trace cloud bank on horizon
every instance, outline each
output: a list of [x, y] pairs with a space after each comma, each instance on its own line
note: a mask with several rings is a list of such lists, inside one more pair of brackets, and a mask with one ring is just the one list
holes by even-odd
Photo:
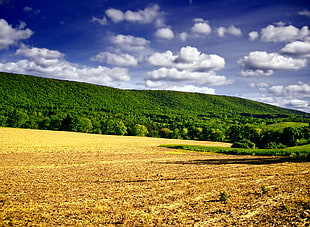
[[263, 0], [258, 3], [226, 0], [220, 1], [157, 1], [142, 3], [138, 1], [111, 1], [99, 2], [95, 0], [86, 1], [78, 0], [73, 3], [60, 3], [36, 0], [23, 2], [6, 0], [0, 2], [0, 71], [34, 75], [52, 78], [63, 79], [131, 89], [161, 89], [237, 96], [289, 108], [310, 112], [310, 28], [310, 7], [307, 1], [289, 0], [272, 2]]

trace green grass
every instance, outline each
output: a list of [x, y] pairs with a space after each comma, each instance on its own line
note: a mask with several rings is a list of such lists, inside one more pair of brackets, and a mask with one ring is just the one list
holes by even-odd
[[308, 123], [296, 122], [281, 122], [279, 123], [271, 124], [264, 126], [264, 129], [271, 130], [279, 131], [282, 130], [287, 127], [299, 128], [310, 125]]
[[241, 155], [248, 155], [269, 156], [280, 156], [301, 157], [310, 157], [310, 144], [307, 144], [307, 145], [292, 147], [280, 149], [247, 149], [241, 148], [219, 147], [212, 147], [196, 145], [160, 145], [163, 147], [186, 150], [190, 151], [203, 152], [220, 153], [224, 154]]

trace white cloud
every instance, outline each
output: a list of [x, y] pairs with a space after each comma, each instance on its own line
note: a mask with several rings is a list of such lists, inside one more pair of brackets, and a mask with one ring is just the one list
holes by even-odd
[[231, 25], [231, 26], [227, 28], [227, 33], [235, 36], [241, 36], [242, 34], [242, 33], [241, 29], [236, 27], [233, 25]]
[[224, 36], [226, 32], [226, 28], [224, 27], [219, 27], [217, 30], [218, 36], [223, 37], [224, 37]]
[[16, 62], [0, 63], [0, 71], [12, 72], [16, 73], [27, 74], [57, 78], [94, 83], [111, 86], [115, 84], [120, 81], [129, 81], [130, 77], [127, 69], [115, 67], [116, 68], [110, 68], [99, 66], [95, 68], [92, 67], [82, 66], [69, 62], [64, 59], [64, 54], [58, 51], [54, 50], [50, 50], [43, 48], [30, 48], [23, 46], [15, 52], [17, 56], [25, 57], [25, 59], [20, 60]]
[[148, 73], [148, 79], [150, 80], [161, 81], [159, 80], [168, 81], [185, 81], [193, 84], [200, 85], [204, 85], [217, 86], [230, 84], [233, 82], [228, 80], [227, 80], [225, 76], [219, 75], [215, 75], [217, 74], [213, 71], [205, 72], [191, 72], [184, 70], [179, 70], [175, 68], [167, 68], [163, 67], [159, 69], [152, 71]]
[[197, 48], [188, 46], [180, 49], [177, 55], [173, 55], [172, 51], [168, 51], [161, 53], [155, 53], [151, 56], [150, 56], [148, 60], [150, 64], [154, 66], [165, 67], [171, 67], [175, 68], [179, 70], [185, 70], [195, 72], [195, 71], [200, 72], [206, 72], [212, 70], [218, 70], [224, 68], [225, 64], [225, 59], [217, 55], [208, 55], [200, 52]]
[[262, 96], [255, 99], [265, 102], [282, 107], [289, 108], [297, 109], [301, 111], [310, 112], [310, 101], [304, 100], [310, 98], [310, 84], [299, 82], [296, 84], [284, 86], [282, 85], [275, 85], [271, 86], [267, 83], [263, 83], [251, 84], [251, 87], [258, 88]]
[[105, 11], [107, 17], [111, 19], [114, 23], [118, 23], [124, 21], [132, 22], [135, 23], [148, 24], [154, 22], [158, 26], [163, 26], [164, 24], [164, 20], [161, 12], [160, 11], [160, 7], [156, 4], [151, 6], [147, 7], [143, 10], [134, 11], [128, 10], [124, 12], [120, 10], [112, 8]]
[[279, 85], [275, 86], [271, 86], [269, 89], [269, 93], [278, 96], [283, 96], [295, 98], [305, 98], [305, 97], [309, 98], [310, 96], [310, 84], [308, 84], [300, 82], [300, 83], [292, 85], [285, 86]]
[[127, 54], [116, 54], [108, 52], [102, 52], [91, 58], [92, 61], [95, 61], [103, 63], [107, 63], [111, 65], [121, 66], [125, 67], [126, 66], [137, 66], [138, 62], [136, 58], [134, 56]]
[[174, 38], [174, 34], [172, 30], [169, 28], [162, 28], [158, 29], [155, 33], [155, 35], [157, 38], [166, 39], [170, 40]]
[[269, 84], [264, 82], [259, 82], [261, 83], [252, 83], [248, 86], [252, 88], [256, 88], [262, 93], [266, 93], [269, 87]]
[[[27, 58], [38, 62], [41, 64], [44, 63], [40, 61], [49, 61], [62, 60], [64, 56], [64, 54], [60, 52], [55, 50], [51, 50], [44, 48], [35, 48], [37, 47], [29, 48], [23, 44], [21, 47], [21, 48], [16, 51], [16, 55], [23, 56]], [[49, 63], [52, 64], [52, 62]]]
[[310, 36], [310, 32], [308, 26], [304, 26], [300, 29], [297, 28], [291, 25], [287, 26], [280, 26], [268, 25], [267, 27], [262, 29], [261, 32], [261, 39], [266, 42], [289, 42], [298, 40], [302, 40], [309, 36]]
[[200, 18], [195, 18], [197, 19], [194, 19], [195, 24], [194, 25], [192, 28], [192, 32], [196, 34], [198, 34], [209, 35], [212, 31], [212, 29], [210, 25], [209, 26], [209, 22], [204, 20]]
[[124, 19], [124, 15], [122, 11], [120, 10], [111, 8], [111, 9], [106, 10], [106, 12], [105, 12], [108, 17], [115, 23], [118, 23], [123, 21]]
[[104, 15], [102, 19], [94, 17], [93, 16], [91, 21], [93, 22], [96, 22], [102, 25], [107, 25], [108, 24], [107, 19]]
[[296, 59], [278, 54], [279, 53], [268, 53], [264, 51], [256, 51], [254, 52], [250, 52], [249, 55], [242, 58], [238, 60], [238, 64], [241, 65], [242, 69], [241, 75], [246, 76], [269, 76], [273, 74], [275, 70], [297, 70], [302, 68], [307, 65], [307, 59]]
[[126, 11], [125, 15], [125, 19], [132, 22], [137, 22], [145, 24], [153, 22], [153, 21], [161, 15], [160, 10], [159, 12], [160, 8], [156, 3], [155, 5], [145, 8], [144, 10], [140, 10], [136, 12], [130, 11], [131, 10]]
[[149, 41], [145, 39], [140, 37], [136, 37], [128, 35], [116, 35], [111, 38], [112, 43], [116, 44], [118, 46], [122, 49], [128, 51], [142, 51], [146, 49], [149, 43]]
[[165, 88], [167, 90], [177, 91], [188, 92], [200, 93], [209, 94], [215, 94], [215, 89], [206, 87], [199, 87], [191, 85], [185, 85], [183, 86], [173, 86]]
[[310, 17], [310, 11], [309, 10], [306, 10], [298, 12], [299, 15], [304, 15], [302, 16]]
[[24, 29], [26, 25], [24, 22], [21, 22], [20, 26], [18, 28], [14, 28], [10, 25], [8, 24], [6, 20], [2, 19], [0, 19], [0, 50], [6, 49], [10, 46], [16, 44], [17, 42], [21, 40], [27, 39], [34, 33], [29, 29]]
[[294, 109], [299, 109], [303, 111], [309, 111], [310, 109], [310, 102], [305, 100], [296, 99], [293, 99], [289, 100], [284, 100], [283, 104], [287, 107], [290, 108], [290, 107]]
[[249, 39], [252, 41], [253, 41], [259, 38], [259, 33], [255, 31], [253, 31], [248, 34], [249, 35]]
[[253, 69], [244, 69], [246, 70], [242, 70], [240, 74], [242, 76], [247, 76], [251, 77], [258, 76], [256, 77], [263, 76], [270, 76], [274, 74], [274, 71], [273, 70], [269, 70]]
[[242, 34], [242, 33], [241, 29], [236, 27], [233, 25], [232, 25], [227, 28], [223, 27], [219, 27], [217, 30], [217, 32], [220, 37], [224, 37], [226, 35], [224, 34], [229, 34], [235, 36], [241, 36]]
[[285, 97], [276, 97], [264, 96], [256, 99], [257, 100], [268, 103], [273, 105], [282, 107], [287, 108], [289, 108], [306, 112], [310, 112], [310, 102], [306, 100], [298, 99], [288, 99]]
[[310, 42], [295, 41], [295, 42], [290, 43], [286, 45], [286, 46], [281, 49], [280, 53], [284, 54], [291, 55], [299, 57], [310, 57]]
[[210, 55], [202, 53], [196, 48], [188, 46], [180, 49], [176, 56], [171, 51], [167, 51], [162, 53], [155, 53], [149, 57], [148, 62], [152, 65], [160, 68], [156, 70], [152, 71], [148, 73], [148, 80], [155, 81], [186, 81], [193, 84], [206, 85], [221, 85], [230, 84], [233, 82], [225, 78], [227, 77], [220, 75], [216, 75], [215, 71], [222, 69], [225, 65], [225, 60], [221, 57], [217, 55]]
[[215, 89], [207, 87], [202, 87], [191, 85], [175, 85], [164, 82], [159, 81], [155, 81], [147, 80], [146, 82], [146, 86], [153, 89], [168, 90], [174, 91], [189, 92], [198, 93], [211, 94], [215, 94]]
[[189, 36], [189, 34], [187, 32], [183, 32], [179, 34], [179, 39], [180, 37], [181, 41], [186, 41]]

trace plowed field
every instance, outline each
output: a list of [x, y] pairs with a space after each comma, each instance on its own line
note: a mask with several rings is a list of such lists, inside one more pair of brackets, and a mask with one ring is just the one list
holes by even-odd
[[[230, 146], [224, 143], [172, 140], [153, 138], [108, 136], [77, 133], [0, 128], [0, 226], [203, 226], [310, 226], [310, 160], [291, 159], [275, 157], [235, 156], [205, 153], [183, 152], [158, 146], [162, 144], [196, 144], [218, 146]], [[221, 201], [220, 192], [225, 192], [230, 195], [229, 199]]]

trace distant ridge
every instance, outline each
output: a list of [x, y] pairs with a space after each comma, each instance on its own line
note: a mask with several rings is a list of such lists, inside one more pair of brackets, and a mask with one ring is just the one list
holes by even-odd
[[160, 90], [126, 90], [85, 83], [23, 75], [8, 73], [0, 73], [0, 84], [1, 104], [23, 106], [31, 105], [37, 107], [48, 105], [54, 105], [65, 106], [71, 108], [88, 108], [101, 109], [111, 112], [142, 110], [146, 112], [157, 112], [168, 113], [189, 112], [206, 115], [216, 115], [220, 113], [246, 116], [253, 115], [288, 115], [309, 116], [309, 114], [300, 111], [287, 109], [267, 104], [236, 97], [196, 93], [172, 91]]

